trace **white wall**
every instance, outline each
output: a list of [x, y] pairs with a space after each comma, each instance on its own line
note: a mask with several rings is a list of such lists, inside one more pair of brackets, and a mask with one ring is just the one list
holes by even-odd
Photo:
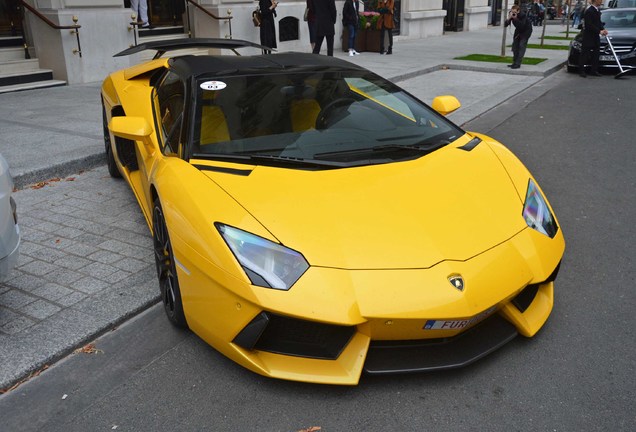
[[[55, 78], [65, 80], [70, 83], [80, 83], [100, 81], [110, 72], [128, 66], [138, 60], [139, 56], [127, 58], [112, 58], [113, 54], [133, 45], [133, 33], [129, 26], [131, 10], [123, 8], [123, 0], [28, 0], [52, 21], [61, 25], [71, 25], [73, 15], [79, 17], [82, 58], [72, 52], [77, 46], [76, 38], [67, 30], [53, 30], [27, 11], [27, 20], [41, 67], [53, 69]], [[417, 39], [443, 35], [443, 22], [446, 12], [442, 7], [442, 0], [401, 0], [401, 38]], [[232, 37], [260, 43], [259, 29], [252, 24], [251, 14], [259, 2], [249, 0], [199, 0], [199, 4], [218, 16], [228, 16], [228, 11], [234, 17], [231, 22]], [[278, 42], [278, 51], [311, 52], [307, 23], [302, 20], [305, 8], [305, 0], [284, 0], [277, 7], [277, 37], [279, 37], [278, 21], [286, 16], [296, 16], [299, 20], [299, 40]], [[227, 37], [230, 33], [230, 26], [227, 21], [214, 21], [195, 7], [190, 7], [190, 23], [194, 37]], [[487, 27], [488, 10], [487, 0], [467, 0], [465, 20], [465, 29], [470, 30]], [[337, 13], [334, 50], [342, 49], [342, 26], [341, 22], [344, 0], [340, 0], [336, 3]], [[258, 53], [256, 49], [241, 50], [243, 54]], [[323, 43], [323, 53], [327, 49]]]

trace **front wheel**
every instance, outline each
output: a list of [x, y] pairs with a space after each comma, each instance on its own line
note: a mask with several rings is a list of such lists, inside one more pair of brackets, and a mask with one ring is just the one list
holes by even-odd
[[173, 252], [165, 220], [160, 202], [156, 199], [153, 206], [153, 240], [156, 266], [160, 287], [161, 296], [166, 314], [171, 323], [177, 327], [184, 328], [188, 327], [184, 314]]

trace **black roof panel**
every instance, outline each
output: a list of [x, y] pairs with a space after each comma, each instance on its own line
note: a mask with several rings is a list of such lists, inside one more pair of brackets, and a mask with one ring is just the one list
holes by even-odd
[[362, 67], [346, 61], [332, 57], [305, 53], [286, 52], [278, 54], [246, 56], [212, 55], [174, 57], [170, 60], [171, 68], [184, 78], [209, 74], [255, 73], [267, 73], [285, 71], [293, 72], [305, 70], [324, 69], [332, 68], [337, 69], [346, 69], [365, 70]]

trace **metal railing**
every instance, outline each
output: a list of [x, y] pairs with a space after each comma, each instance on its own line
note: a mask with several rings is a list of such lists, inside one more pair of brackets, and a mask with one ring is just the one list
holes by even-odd
[[[18, 0], [21, 5], [28, 10], [45, 23], [50, 27], [59, 30], [70, 29], [72, 34], [76, 34], [77, 45], [77, 49], [73, 49], [73, 54], [79, 54], [80, 59], [82, 56], [82, 54], [80, 41], [79, 30], [82, 26], [77, 24], [78, 20], [78, 16], [73, 16], [72, 19], [75, 24], [66, 26], [56, 24], [50, 20], [36, 9], [30, 5], [24, 0]], [[25, 58], [29, 58], [28, 53], [28, 48], [25, 41], [25, 52], [26, 50]]]
[[227, 21], [229, 26], [229, 35], [226, 35], [226, 38], [232, 39], [232, 28], [231, 23], [233, 18], [231, 9], [227, 9], [227, 17], [223, 17], [217, 16], [206, 9], [202, 6], [197, 3], [193, 0], [185, 0], [186, 10], [186, 15], [188, 22], [188, 37], [191, 38], [192, 36], [191, 31], [189, 9], [189, 5], [193, 5], [197, 9], [201, 11], [208, 16], [213, 19], [220, 21]]

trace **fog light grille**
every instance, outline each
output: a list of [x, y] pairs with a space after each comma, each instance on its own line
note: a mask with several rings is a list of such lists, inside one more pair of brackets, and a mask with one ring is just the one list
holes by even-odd
[[263, 312], [253, 319], [234, 340], [234, 343], [247, 349], [253, 349], [287, 355], [323, 359], [337, 359], [355, 333], [355, 327], [334, 325], [301, 320]]

